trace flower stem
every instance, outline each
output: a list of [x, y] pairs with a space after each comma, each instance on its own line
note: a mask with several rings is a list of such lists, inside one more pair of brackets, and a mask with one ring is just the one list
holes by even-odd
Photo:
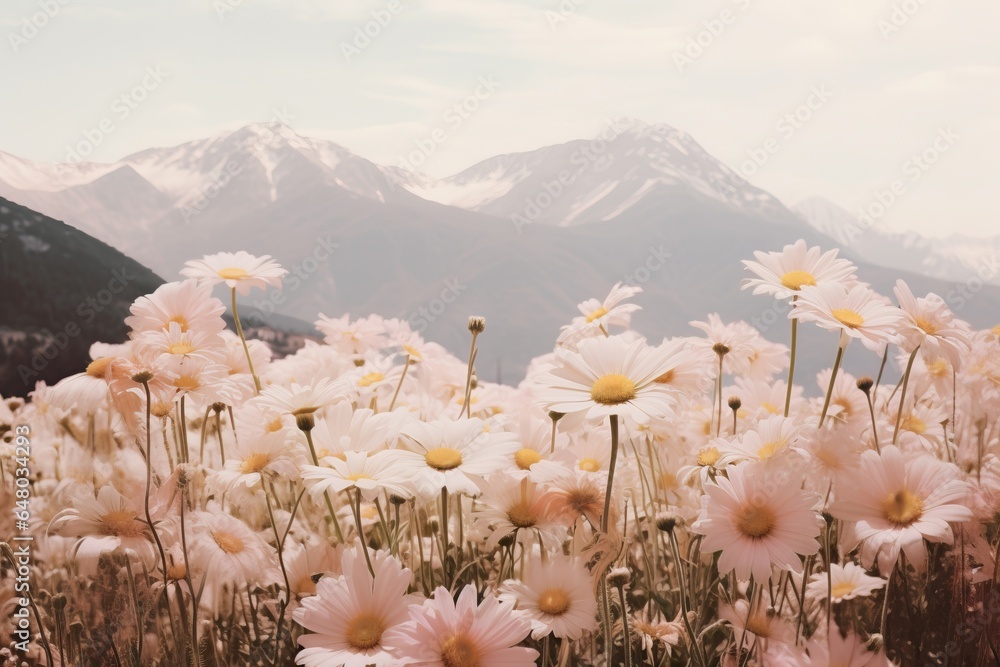
[[393, 395], [388, 411], [391, 412], [394, 407], [402, 386], [404, 380], [406, 376], [411, 359], [409, 353], [406, 357], [403, 370], [400, 377], [399, 382]]
[[[331, 517], [337, 538], [342, 545], [345, 542], [344, 537], [331, 501], [328, 491], [324, 491], [324, 497], [328, 511]], [[310, 430], [302, 430], [305, 434], [313, 462], [313, 465], [319, 466], [318, 460]]]
[[827, 391], [822, 411], [819, 422], [819, 428], [822, 428], [829, 406], [831, 399], [835, 381], [845, 350], [845, 345], [838, 344], [838, 348]]
[[910, 355], [904, 374], [902, 381], [901, 395], [893, 437], [893, 445], [897, 445], [900, 429], [908, 385], [911, 369], [920, 346], [918, 345]]
[[628, 623], [627, 605], [624, 588], [624, 584], [619, 584], [617, 587], [621, 603], [623, 628], [623, 639], [624, 651], [625, 667], [632, 667], [631, 640]]
[[362, 498], [360, 489], [355, 488], [355, 501], [353, 504], [355, 522], [361, 549], [364, 555], [367, 567], [374, 580], [375, 574], [368, 550], [369, 549], [364, 536], [361, 517], [361, 502]]
[[236, 297], [236, 289], [234, 286], [231, 291], [232, 312], [236, 329], [244, 349], [248, 363], [249, 369], [254, 381], [256, 392], [259, 394], [261, 390], [261, 384], [259, 378], [255, 372], [251, 356], [238, 313]]
[[[797, 328], [798, 318], [794, 316], [791, 321], [790, 358], [789, 368], [787, 380], [786, 394], [784, 408], [784, 417], [788, 417], [790, 409], [791, 398], [793, 389], [793, 381], [796, 361], [797, 341]], [[793, 309], [794, 304], [798, 297], [796, 294], [793, 298]]]

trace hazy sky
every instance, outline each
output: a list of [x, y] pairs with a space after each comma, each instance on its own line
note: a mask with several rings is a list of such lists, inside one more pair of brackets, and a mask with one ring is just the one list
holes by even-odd
[[[80, 141], [96, 144], [90, 159], [109, 162], [141, 148], [178, 143], [284, 114], [299, 133], [329, 138], [376, 162], [396, 165], [437, 127], [447, 132], [423, 168], [434, 176], [448, 175], [485, 157], [595, 135], [609, 117], [630, 116], [683, 128], [716, 156], [789, 204], [818, 193], [852, 210], [868, 205], [898, 180], [903, 185], [885, 217], [890, 226], [938, 236], [957, 231], [982, 235], [999, 233], [995, 160], [1000, 154], [1000, 4], [993, 0], [729, 0], [697, 2], [570, 0], [2, 0], [0, 70], [5, 100], [0, 105], [0, 150], [41, 161], [61, 161]], [[446, 113], [478, 90], [480, 98], [467, 101], [474, 113]]]

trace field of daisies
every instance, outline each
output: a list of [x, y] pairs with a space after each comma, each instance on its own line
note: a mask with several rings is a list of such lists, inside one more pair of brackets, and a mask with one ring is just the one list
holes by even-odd
[[[801, 241], [745, 262], [747, 299], [790, 301], [788, 325], [773, 343], [748, 324], [708, 315], [685, 337], [649, 340], [628, 327], [642, 303], [641, 288], [618, 284], [603, 300], [586, 300], [517, 388], [482, 382], [475, 373], [479, 345], [499, 345], [483, 318], [468, 318], [469, 357], [457, 358], [395, 319], [318, 316], [323, 339], [281, 359], [223, 319], [228, 304], [256, 289], [279, 288], [285, 271], [270, 258], [224, 252], [187, 263], [180, 279], [134, 301], [127, 344], [94, 344], [90, 366], [56, 384], [0, 403], [2, 499], [0, 589], [4, 665], [239, 665], [511, 667], [534, 665], [851, 666], [1000, 665], [1000, 329], [975, 331], [934, 294], [916, 295], [900, 280], [890, 296], [874, 293], [849, 261]], [[828, 329], [830, 367], [815, 377], [796, 377], [797, 337], [802, 326]], [[870, 374], [856, 378], [842, 368], [844, 358], [868, 362]]]

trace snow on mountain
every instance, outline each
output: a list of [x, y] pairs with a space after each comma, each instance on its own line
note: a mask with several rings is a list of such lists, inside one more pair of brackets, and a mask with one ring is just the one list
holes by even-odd
[[619, 119], [609, 123], [594, 139], [573, 141], [528, 152], [503, 155], [487, 159], [453, 176], [436, 181], [425, 177], [401, 180], [402, 187], [425, 199], [508, 219], [520, 225], [534, 223], [563, 226], [614, 219], [647, 197], [658, 192], [693, 193], [740, 211], [764, 215], [786, 212], [783, 205], [767, 193], [755, 187], [709, 154], [688, 134], [664, 124], [651, 125], [632, 119]]
[[959, 282], [977, 279], [1000, 286], [1000, 235], [989, 238], [973, 238], [957, 234], [942, 238], [929, 238], [914, 232], [896, 232], [881, 224], [866, 225], [848, 211], [823, 197], [811, 197], [794, 206], [793, 210], [814, 229], [834, 239], [841, 248], [880, 265]]

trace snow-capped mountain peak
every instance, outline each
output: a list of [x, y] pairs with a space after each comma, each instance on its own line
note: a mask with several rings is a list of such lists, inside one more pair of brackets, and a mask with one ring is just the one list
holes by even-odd
[[562, 226], [613, 219], [649, 196], [660, 192], [685, 191], [745, 212], [763, 213], [784, 208], [772, 196], [756, 188], [709, 154], [687, 133], [662, 123], [650, 124], [631, 118], [618, 118], [610, 121], [590, 140], [576, 140], [527, 152], [501, 155], [483, 161], [455, 175], [439, 180], [411, 176], [400, 181], [402, 187], [425, 199], [526, 223], [539, 223]]

